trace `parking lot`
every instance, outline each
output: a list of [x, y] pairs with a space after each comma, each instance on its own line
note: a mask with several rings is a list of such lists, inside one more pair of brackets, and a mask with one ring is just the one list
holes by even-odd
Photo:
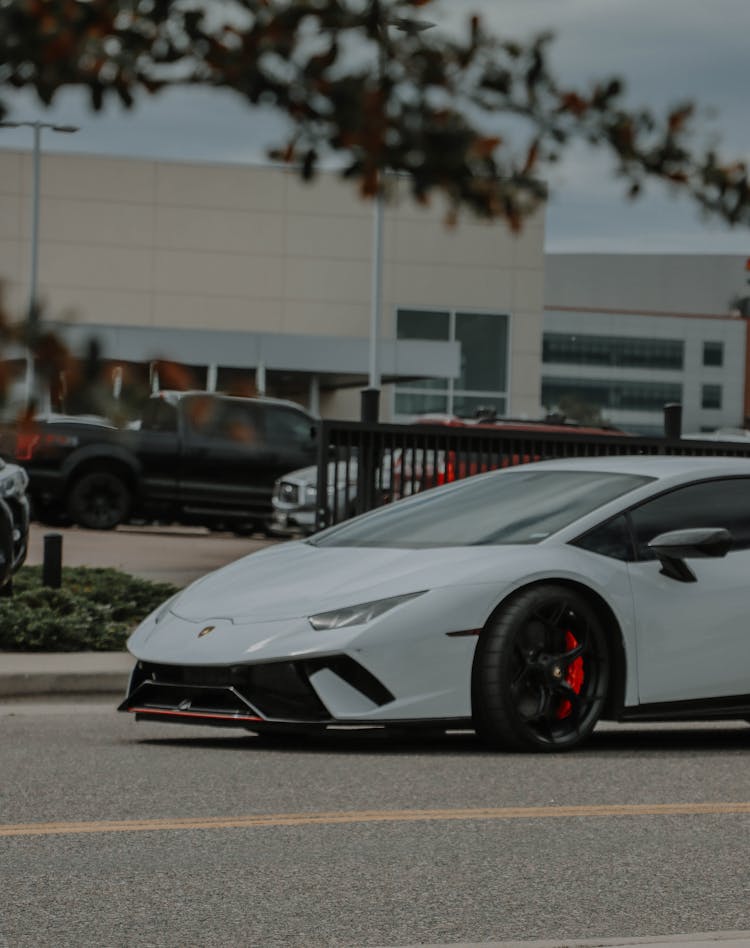
[[27, 563], [31, 565], [42, 563], [44, 553], [44, 537], [57, 532], [63, 537], [63, 566], [91, 566], [116, 568], [148, 580], [186, 585], [193, 580], [238, 558], [277, 541], [259, 537], [240, 537], [227, 533], [212, 533], [202, 528], [121, 526], [114, 531], [91, 531], [78, 528], [52, 529], [32, 522], [30, 534], [30, 545]]

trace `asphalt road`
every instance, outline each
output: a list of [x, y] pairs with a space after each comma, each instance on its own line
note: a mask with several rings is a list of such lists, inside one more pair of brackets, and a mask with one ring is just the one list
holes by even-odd
[[6, 948], [244, 946], [394, 946], [532, 939], [614, 938], [749, 929], [750, 726], [605, 727], [580, 752], [556, 756], [489, 754], [468, 734], [409, 739], [350, 731], [315, 740], [274, 742], [203, 728], [136, 723], [107, 704], [45, 704], [21, 702], [0, 706], [0, 944]]

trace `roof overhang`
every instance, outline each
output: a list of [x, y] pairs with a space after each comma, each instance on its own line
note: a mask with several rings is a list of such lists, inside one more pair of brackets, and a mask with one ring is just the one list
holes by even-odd
[[[190, 365], [210, 365], [253, 370], [261, 365], [267, 370], [300, 373], [318, 376], [323, 387], [341, 387], [361, 385], [368, 379], [370, 344], [367, 338], [307, 334], [288, 334], [129, 326], [57, 323], [53, 326], [76, 356], [85, 357], [95, 339], [101, 359], [140, 362], [164, 360]], [[381, 339], [378, 344], [378, 367], [383, 383], [435, 377], [454, 378], [460, 374], [460, 343], [425, 340], [403, 340]]]

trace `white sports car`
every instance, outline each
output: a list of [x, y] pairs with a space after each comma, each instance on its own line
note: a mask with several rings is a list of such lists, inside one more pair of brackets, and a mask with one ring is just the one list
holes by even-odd
[[388, 505], [300, 541], [284, 543], [250, 555], [192, 584], [146, 618], [127, 643], [137, 661], [122, 709], [142, 719], [237, 726], [254, 731], [343, 725], [473, 727], [493, 746], [554, 752], [583, 742], [599, 720], [742, 719], [750, 717], [750, 459], [623, 456], [534, 463], [476, 476]]

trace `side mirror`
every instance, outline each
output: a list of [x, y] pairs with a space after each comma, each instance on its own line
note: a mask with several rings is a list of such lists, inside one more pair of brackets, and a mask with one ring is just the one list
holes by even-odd
[[647, 544], [661, 562], [661, 572], [669, 577], [682, 582], [696, 582], [696, 576], [683, 560], [687, 558], [723, 558], [732, 547], [732, 535], [726, 528], [694, 528], [666, 532], [655, 537]]

